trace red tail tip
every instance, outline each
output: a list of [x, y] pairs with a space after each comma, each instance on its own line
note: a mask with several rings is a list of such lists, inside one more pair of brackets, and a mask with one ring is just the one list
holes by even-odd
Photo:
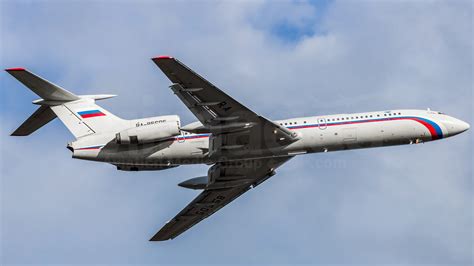
[[161, 56], [154, 57], [153, 60], [166, 59], [173, 59], [173, 57], [165, 55], [161, 55]]
[[10, 68], [4, 70], [6, 71], [25, 71], [25, 68], [17, 67], [15, 68]]

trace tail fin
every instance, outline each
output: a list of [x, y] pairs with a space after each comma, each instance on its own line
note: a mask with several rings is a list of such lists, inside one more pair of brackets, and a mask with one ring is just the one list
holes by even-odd
[[53, 111], [71, 132], [76, 138], [96, 133], [108, 132], [112, 132], [116, 133], [124, 129], [129, 127], [129, 122], [116, 116], [99, 106], [95, 104], [95, 99], [83, 97], [81, 99], [76, 101], [68, 102], [50, 107]]
[[61, 120], [76, 138], [100, 132], [114, 131], [115, 132], [128, 126], [128, 121], [117, 117], [106, 110], [95, 104], [95, 100], [108, 99], [116, 95], [88, 95], [78, 96], [38, 76], [23, 68], [11, 68], [5, 70], [31, 90], [42, 98], [32, 102], [35, 104], [41, 105], [19, 128], [12, 133], [13, 136], [27, 136], [57, 117]]

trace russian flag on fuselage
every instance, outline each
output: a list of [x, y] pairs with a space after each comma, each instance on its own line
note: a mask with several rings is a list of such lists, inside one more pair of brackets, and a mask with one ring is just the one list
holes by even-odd
[[77, 113], [83, 118], [88, 118], [101, 116], [105, 116], [107, 114], [105, 114], [99, 110], [89, 110], [85, 111], [81, 111]]

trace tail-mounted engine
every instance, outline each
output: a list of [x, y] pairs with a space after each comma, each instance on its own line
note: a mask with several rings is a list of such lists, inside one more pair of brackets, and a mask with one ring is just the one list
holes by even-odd
[[150, 143], [159, 141], [167, 139], [180, 135], [180, 121], [179, 116], [172, 115], [170, 116], [162, 116], [143, 119], [135, 120], [135, 127], [130, 128], [122, 131], [116, 134], [115, 142], [118, 144], [139, 144]]

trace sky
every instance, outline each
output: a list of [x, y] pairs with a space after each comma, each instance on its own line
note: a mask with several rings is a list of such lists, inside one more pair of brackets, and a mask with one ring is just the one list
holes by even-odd
[[[0, 75], [1, 264], [8, 264], [212, 264], [287, 263], [380, 265], [385, 264], [414, 264], [469, 265], [473, 264], [473, 176], [472, 131], [450, 138], [424, 144], [298, 156], [279, 168], [276, 175], [174, 240], [165, 242], [148, 242], [150, 237], [200, 192], [177, 187], [181, 181], [207, 173], [206, 165], [184, 166], [159, 172], [120, 172], [111, 165], [72, 159], [65, 145], [74, 138], [57, 119], [27, 138], [9, 136], [36, 108], [30, 101], [39, 98], [3, 71]], [[409, 108], [438, 110], [473, 124], [473, 5], [471, 1], [221, 1], [69, 1], [4, 1], [0, 2], [0, 67], [24, 67], [77, 94], [116, 94], [120, 96], [99, 103], [118, 116], [128, 119], [177, 113], [185, 124], [196, 119], [169, 90], [170, 83], [149, 58], [159, 55], [170, 55], [176, 57], [252, 110], [271, 119]]]

